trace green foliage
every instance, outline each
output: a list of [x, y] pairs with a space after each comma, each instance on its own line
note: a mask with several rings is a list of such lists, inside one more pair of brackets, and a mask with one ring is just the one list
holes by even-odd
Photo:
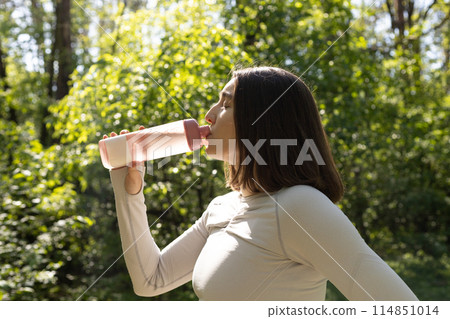
[[[346, 185], [346, 195], [339, 204], [371, 247], [389, 263], [422, 300], [445, 300], [449, 277], [449, 138], [449, 67], [436, 69], [424, 46], [422, 23], [409, 29], [410, 38], [391, 46], [387, 35], [380, 39], [367, 21], [361, 21], [343, 34], [355, 17], [355, 8], [349, 1], [238, 1], [220, 1], [216, 4], [181, 1], [160, 1], [154, 9], [143, 9], [139, 1], [116, 7], [110, 2], [98, 9], [96, 1], [77, 1], [86, 11], [74, 5], [72, 29], [78, 69], [71, 75], [71, 92], [60, 101], [53, 101], [47, 94], [48, 76], [43, 67], [31, 68], [22, 61], [27, 52], [13, 43], [19, 33], [36, 34], [34, 28], [10, 19], [12, 6], [0, 11], [0, 37], [7, 78], [0, 78], [0, 195], [0, 300], [74, 300], [81, 296], [85, 300], [144, 300], [134, 295], [123, 259], [109, 174], [101, 165], [97, 144], [104, 134], [122, 129], [135, 130], [141, 125], [152, 126], [191, 117], [206, 125], [202, 118], [229, 78], [229, 72], [237, 65], [267, 64], [284, 67], [300, 75], [313, 90], [338, 166]], [[161, 249], [193, 224], [213, 198], [228, 191], [224, 186], [223, 163], [207, 159], [202, 150], [199, 163], [194, 161], [193, 154], [178, 155], [158, 170], [155, 160], [153, 175], [146, 175], [145, 195], [151, 232]], [[196, 300], [191, 283], [151, 300]], [[41, 140], [42, 124], [53, 132], [52, 143], [48, 148]], [[330, 284], [327, 295], [328, 300], [346, 299]], [[448, 27], [435, 36], [448, 44]], [[52, 26], [51, 13], [44, 10], [43, 21]], [[96, 26], [86, 12], [90, 12], [103, 28]], [[367, 13], [369, 19], [381, 13], [375, 9]], [[187, 194], [177, 198], [192, 184]]]
[[2, 196], [2, 203], [0, 213], [0, 239], [1, 245], [0, 256], [2, 261], [0, 266], [2, 298], [8, 300], [35, 300], [36, 294], [41, 299], [64, 299], [64, 290], [75, 278], [75, 273], [85, 261], [84, 251], [90, 243], [83, 238], [87, 229], [94, 224], [93, 220], [77, 211], [75, 184], [67, 180], [65, 175], [72, 168], [62, 161], [58, 161], [65, 153], [61, 147], [57, 145], [45, 150], [35, 137], [32, 123], [26, 122], [22, 125], [14, 127], [2, 120], [0, 126], [2, 136], [10, 136], [10, 139], [2, 139], [3, 158], [8, 165], [2, 165], [0, 189]]

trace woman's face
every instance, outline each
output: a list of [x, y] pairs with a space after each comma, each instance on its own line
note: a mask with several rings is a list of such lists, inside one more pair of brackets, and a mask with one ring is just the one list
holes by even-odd
[[205, 152], [212, 158], [225, 161], [230, 163], [234, 163], [235, 134], [234, 111], [234, 99], [235, 79], [231, 79], [225, 86], [219, 95], [219, 101], [209, 109], [205, 117], [206, 121], [210, 123], [211, 133], [207, 138], [209, 144]]

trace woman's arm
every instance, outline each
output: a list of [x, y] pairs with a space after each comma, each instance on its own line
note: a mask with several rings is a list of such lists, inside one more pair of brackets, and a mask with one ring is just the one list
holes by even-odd
[[278, 201], [283, 208], [278, 207], [280, 222], [281, 239], [288, 258], [311, 267], [315, 269], [334, 284], [349, 300], [419, 300], [404, 282], [364, 241], [356, 229], [344, 213], [323, 194], [312, 187], [299, 185], [291, 188], [279, 196]]
[[[155, 296], [173, 289], [191, 280], [194, 266], [198, 256], [206, 241], [208, 233], [201, 218], [189, 229], [161, 251], [153, 240], [149, 229], [143, 192], [143, 178], [145, 171], [144, 166], [138, 166], [136, 170], [130, 169], [133, 174], [139, 173], [139, 180], [135, 180], [136, 176], [129, 176], [127, 167], [111, 170], [110, 174], [115, 196], [115, 200], [120, 233], [125, 260], [133, 285], [135, 293], [142, 296]], [[125, 181], [130, 179], [135, 181], [131, 184], [135, 186], [140, 184], [140, 188], [129, 194], [127, 185], [127, 191]]]

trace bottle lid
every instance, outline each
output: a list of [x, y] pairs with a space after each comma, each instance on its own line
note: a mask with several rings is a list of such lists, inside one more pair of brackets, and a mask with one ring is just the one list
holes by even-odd
[[187, 142], [190, 149], [192, 151], [199, 149], [204, 143], [202, 142], [202, 138], [206, 138], [206, 136], [210, 134], [210, 129], [208, 125], [199, 127], [199, 126], [196, 120], [192, 119], [188, 119], [183, 121]]
[[211, 133], [210, 126], [208, 125], [204, 125], [206, 126], [201, 126], [199, 127], [200, 133], [201, 138], [205, 138]]

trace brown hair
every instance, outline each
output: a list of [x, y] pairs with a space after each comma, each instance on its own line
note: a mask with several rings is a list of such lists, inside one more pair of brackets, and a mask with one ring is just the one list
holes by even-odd
[[[328, 142], [315, 101], [309, 89], [301, 79], [286, 70], [270, 67], [258, 67], [233, 71], [233, 77], [235, 81], [234, 104], [234, 117], [237, 143], [236, 148], [238, 161], [236, 165], [225, 164], [225, 170], [227, 186], [237, 191], [244, 188], [253, 193], [258, 193], [263, 191], [276, 192], [282, 188], [297, 185], [309, 185], [324, 193], [332, 202], [336, 203], [342, 198], [344, 190], [343, 184], [334, 162]], [[325, 165], [319, 165], [316, 158], [312, 156], [315, 160], [304, 161], [301, 165], [295, 164], [303, 145], [307, 139], [312, 139]], [[287, 165], [281, 165], [280, 146], [268, 142], [274, 139], [297, 139], [297, 144], [287, 146]], [[242, 139], [247, 139], [253, 146], [261, 139], [268, 140], [258, 149], [258, 153], [268, 165], [259, 165], [252, 154], [243, 143]], [[243, 161], [248, 155], [251, 160], [247, 165], [242, 165]]]

